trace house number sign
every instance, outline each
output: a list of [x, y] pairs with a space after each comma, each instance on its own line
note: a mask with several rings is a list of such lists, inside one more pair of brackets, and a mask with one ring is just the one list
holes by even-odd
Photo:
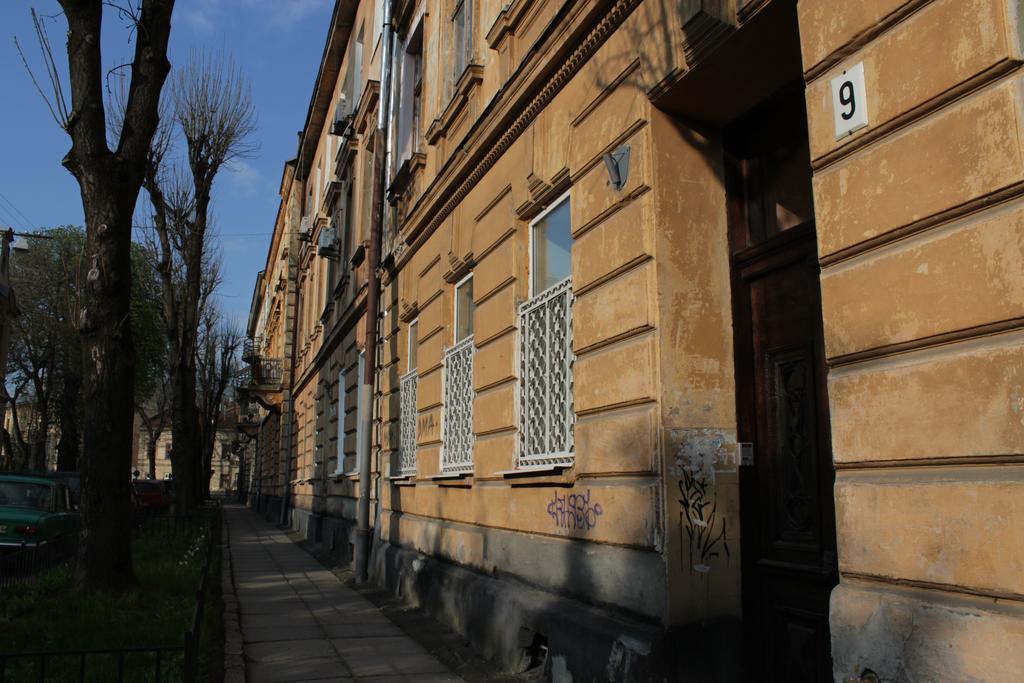
[[867, 105], [865, 88], [863, 63], [861, 62], [850, 68], [831, 80], [831, 86], [836, 139], [841, 139], [868, 125]]

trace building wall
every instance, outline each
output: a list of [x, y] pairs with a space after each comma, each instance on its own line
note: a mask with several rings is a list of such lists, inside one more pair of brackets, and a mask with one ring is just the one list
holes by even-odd
[[[1021, 417], [1024, 291], [1020, 188], [1024, 172], [1022, 151], [1021, 7], [1016, 1], [939, 1], [837, 4], [810, 0], [799, 4], [814, 182], [835, 461], [837, 525], [842, 582], [832, 595], [833, 654], [837, 680], [870, 669], [886, 680], [918, 679], [1011, 680], [1022, 668], [1024, 545], [1020, 541], [1023, 423]], [[829, 81], [844, 69], [863, 62], [870, 125], [842, 140], [835, 140]]]
[[[682, 4], [659, 0], [474, 3], [472, 66], [453, 79], [449, 4], [427, 0], [396, 4], [397, 37], [404, 44], [423, 17], [421, 120], [408, 159], [396, 151], [383, 276], [379, 348], [368, 354], [378, 374], [372, 477], [375, 578], [433, 612], [513, 669], [525, 647], [545, 641], [555, 662], [580, 677], [643, 677], [648, 660], [688, 653], [691, 674], [713, 661], [736, 674], [741, 618], [740, 497], [730, 264], [721, 128], [784, 86], [774, 50], [714, 72], [712, 55], [745, 40], [742, 30], [781, 6], [798, 20], [812, 165], [834, 459], [840, 582], [830, 601], [835, 680], [857, 679], [870, 669], [889, 681], [910, 677], [998, 680], [1021, 668], [1013, 646], [1024, 636], [1019, 607], [1023, 547], [1014, 533], [1020, 519], [1022, 266], [1020, 204], [1021, 45], [1017, 3], [1007, 0], [853, 2], [733, 0]], [[359, 26], [375, 26], [377, 3], [337, 3], [350, 20], [333, 26], [313, 101], [298, 160], [288, 163], [269, 264], [286, 263], [283, 293], [266, 291], [280, 317], [263, 316], [288, 369], [278, 400], [281, 412], [262, 429], [262, 495], [290, 508], [292, 525], [345, 560], [350, 559], [359, 482], [356, 461], [357, 367], [365, 336], [366, 265], [357, 248], [369, 235], [376, 145], [373, 80], [379, 77], [379, 45], [364, 43], [362, 106], [345, 139], [329, 131]], [[523, 371], [519, 306], [530, 294], [529, 222], [568, 191], [572, 214], [574, 462], [550, 472], [517, 472]], [[442, 472], [446, 349], [454, 345], [454, 285], [471, 272], [474, 281], [473, 472], [457, 476]], [[864, 61], [870, 125], [836, 141], [830, 78]], [[355, 260], [333, 265], [315, 252], [320, 231], [337, 223], [335, 209], [351, 181]], [[403, 375], [417, 370], [415, 472], [400, 472]], [[629, 146], [626, 185], [614, 189], [602, 155]], [[558, 515], [570, 499], [586, 507], [581, 523]], [[418, 363], [409, 365], [409, 329], [418, 326]], [[695, 519], [688, 511], [696, 494], [714, 517]], [[308, 215], [312, 242], [294, 237]]]

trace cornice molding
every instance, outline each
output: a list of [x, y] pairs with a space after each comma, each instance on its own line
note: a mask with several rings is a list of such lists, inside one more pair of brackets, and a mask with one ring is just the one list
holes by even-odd
[[[408, 225], [403, 239], [408, 243], [413, 244], [439, 227], [477, 184], [586, 62], [639, 5], [642, 0], [613, 0], [598, 22], [591, 28], [550, 77], [537, 90], [526, 106], [521, 108], [519, 112], [492, 144], [483, 136], [477, 140], [458, 168], [450, 172], [452, 191], [446, 192], [442, 178], [432, 200], [425, 195], [426, 202], [416, 207], [415, 215]], [[511, 98], [498, 106], [514, 107]], [[456, 180], [460, 173], [469, 173], [460, 180]], [[509, 93], [517, 88], [507, 86]], [[407, 254], [402, 261], [409, 259]]]
[[491, 49], [497, 50], [505, 38], [513, 32], [521, 20], [530, 4], [529, 0], [512, 0], [505, 4], [485, 36], [487, 43]]
[[473, 256], [471, 252], [462, 257], [450, 251], [447, 256], [448, 258], [448, 267], [443, 274], [443, 279], [450, 284], [454, 284], [460, 280], [471, 271], [475, 263]]
[[371, 79], [367, 81], [366, 85], [360, 97], [359, 104], [353, 118], [353, 124], [355, 131], [361, 135], [366, 129], [371, 116], [376, 114], [376, 108], [380, 93], [380, 81]]
[[483, 67], [477, 64], [468, 64], [455, 86], [453, 94], [447, 106], [428, 128], [425, 134], [428, 144], [435, 145], [441, 137], [447, 137], [448, 130], [458, 115], [470, 102], [474, 90], [482, 81]]

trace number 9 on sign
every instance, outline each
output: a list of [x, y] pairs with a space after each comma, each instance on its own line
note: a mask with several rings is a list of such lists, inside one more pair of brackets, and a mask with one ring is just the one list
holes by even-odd
[[831, 86], [836, 139], [840, 139], [868, 125], [867, 107], [863, 63], [858, 63], [831, 80]]

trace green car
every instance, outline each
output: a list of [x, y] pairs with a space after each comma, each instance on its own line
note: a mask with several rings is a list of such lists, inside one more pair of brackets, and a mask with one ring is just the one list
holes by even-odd
[[80, 526], [80, 515], [73, 509], [69, 487], [62, 481], [36, 475], [0, 474], [0, 552], [28, 545], [40, 545], [62, 541], [78, 533]]

